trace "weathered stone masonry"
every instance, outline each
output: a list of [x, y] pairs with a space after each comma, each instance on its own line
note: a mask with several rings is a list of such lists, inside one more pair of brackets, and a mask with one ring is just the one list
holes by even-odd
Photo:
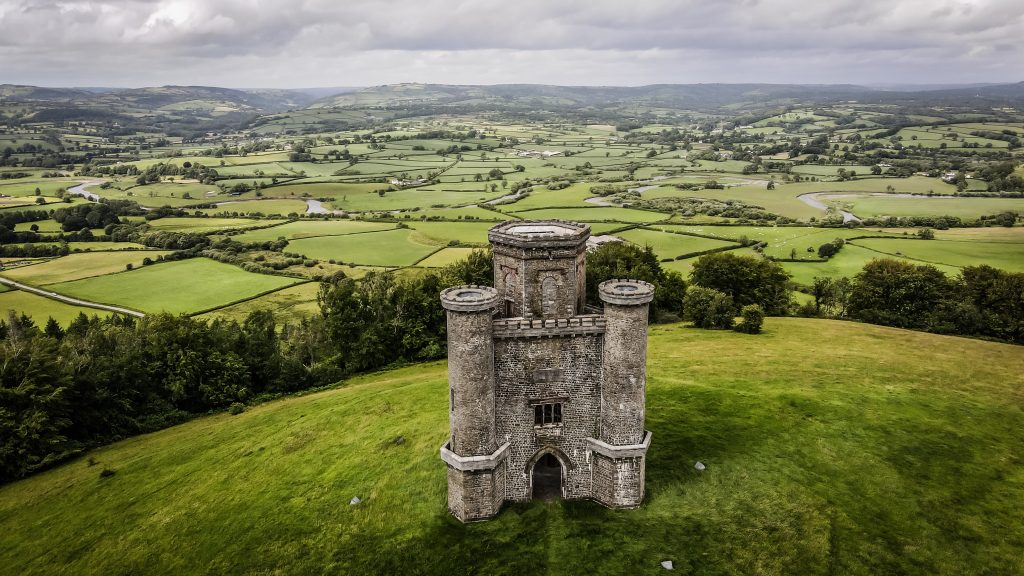
[[563, 221], [515, 221], [494, 226], [489, 233], [494, 255], [494, 287], [464, 286], [447, 289], [440, 295], [448, 316], [450, 439], [440, 450], [448, 469], [448, 508], [461, 521], [483, 520], [495, 516], [504, 502], [530, 500], [538, 483], [549, 481], [537, 471], [557, 460], [557, 490], [565, 499], [592, 499], [612, 508], [639, 507], [644, 495], [645, 457], [652, 436], [644, 430], [647, 305], [653, 297], [653, 286], [642, 281], [612, 280], [599, 286], [604, 314], [590, 314], [585, 308], [585, 257], [589, 226]]

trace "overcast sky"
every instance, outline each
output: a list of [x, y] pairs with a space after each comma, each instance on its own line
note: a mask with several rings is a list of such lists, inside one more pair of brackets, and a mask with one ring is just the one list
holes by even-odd
[[283, 87], [364, 86], [404, 82], [477, 84], [534, 83], [585, 85], [628, 85], [701, 82], [906, 83], [1018, 82], [1024, 79], [1024, 0], [433, 0], [63, 0], [0, 0], [0, 82], [57, 86], [139, 86], [195, 84], [235, 87]]

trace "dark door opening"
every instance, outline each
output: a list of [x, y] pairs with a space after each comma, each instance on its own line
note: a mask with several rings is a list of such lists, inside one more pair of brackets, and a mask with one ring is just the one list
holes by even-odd
[[550, 453], [545, 455], [534, 464], [532, 476], [533, 499], [552, 500], [562, 497], [562, 467], [558, 459]]

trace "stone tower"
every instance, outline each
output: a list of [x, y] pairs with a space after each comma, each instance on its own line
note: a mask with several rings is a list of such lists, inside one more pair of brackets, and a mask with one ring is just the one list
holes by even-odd
[[448, 321], [450, 438], [440, 451], [447, 468], [449, 511], [464, 523], [493, 517], [505, 501], [525, 501], [537, 497], [592, 499], [611, 508], [639, 507], [644, 495], [645, 456], [652, 435], [644, 429], [648, 305], [655, 293], [652, 284], [633, 280], [609, 280], [598, 287], [605, 309], [586, 309], [586, 242], [591, 232], [588, 226], [564, 221], [514, 221], [497, 225], [488, 232], [494, 255], [494, 287], [463, 286], [447, 289], [440, 294]]

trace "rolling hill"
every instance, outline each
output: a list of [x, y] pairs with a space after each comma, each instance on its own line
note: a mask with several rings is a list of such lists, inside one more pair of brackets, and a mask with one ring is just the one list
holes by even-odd
[[1020, 574], [1024, 569], [1024, 473], [1020, 464], [1024, 442], [1024, 358], [1019, 347], [836, 321], [772, 317], [759, 337], [661, 324], [650, 329], [648, 423], [654, 439], [648, 457], [646, 502], [638, 511], [609, 511], [589, 502], [536, 502], [506, 507], [495, 521], [459, 525], [445, 511], [445, 472], [437, 452], [448, 431], [445, 363], [437, 362], [355, 378], [334, 389], [265, 403], [236, 416], [218, 414], [102, 448], [64, 465], [0, 488], [0, 574], [587, 574], [662, 573], [661, 560], [673, 560], [677, 574]]

